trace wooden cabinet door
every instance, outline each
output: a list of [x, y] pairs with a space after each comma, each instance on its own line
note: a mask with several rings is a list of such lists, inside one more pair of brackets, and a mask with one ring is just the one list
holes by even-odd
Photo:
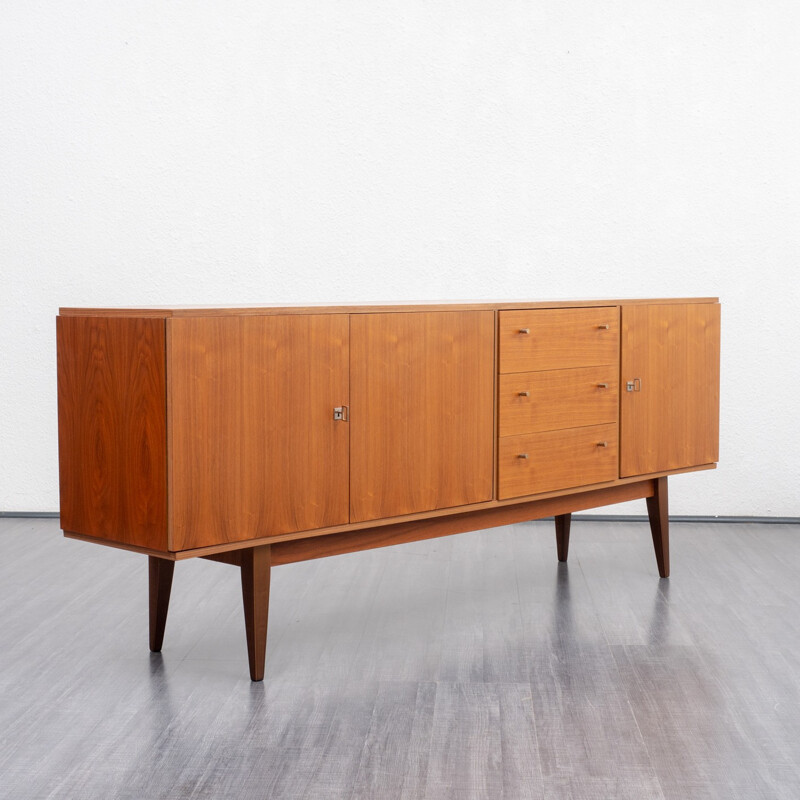
[[490, 311], [356, 314], [351, 317], [351, 484], [350, 521], [354, 522], [425, 511], [490, 500], [492, 496], [493, 464], [494, 313]]
[[348, 523], [348, 423], [334, 420], [333, 407], [348, 404], [349, 316], [344, 314], [244, 316], [174, 318], [168, 321], [168, 413], [172, 549], [178, 550]]
[[622, 306], [620, 411], [621, 417], [621, 476], [625, 477], [712, 463], [718, 461], [720, 304], [672, 304]]

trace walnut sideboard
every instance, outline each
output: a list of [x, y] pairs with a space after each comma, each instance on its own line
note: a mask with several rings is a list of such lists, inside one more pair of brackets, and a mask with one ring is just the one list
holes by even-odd
[[718, 454], [720, 306], [716, 298], [325, 307], [163, 308], [62, 308], [57, 319], [59, 447], [61, 524], [66, 536], [141, 552], [149, 557], [150, 649], [161, 650], [175, 561], [198, 556], [240, 567], [251, 679], [264, 678], [270, 566], [554, 516], [558, 559], [567, 561], [571, 512], [645, 497], [659, 574], [669, 575], [667, 475], [715, 467]]

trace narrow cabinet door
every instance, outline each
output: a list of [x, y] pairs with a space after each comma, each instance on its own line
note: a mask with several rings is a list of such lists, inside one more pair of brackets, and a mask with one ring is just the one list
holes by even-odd
[[171, 499], [172, 549], [178, 550], [348, 523], [348, 422], [334, 419], [334, 407], [349, 405], [349, 317], [343, 314], [203, 317], [174, 318], [168, 321], [168, 411]]
[[620, 411], [621, 415], [621, 477], [631, 476], [712, 463], [718, 461], [720, 304], [696, 303], [692, 304], [622, 306]]
[[408, 514], [490, 500], [492, 496], [493, 464], [494, 319], [491, 311], [356, 314], [351, 317], [351, 522]]

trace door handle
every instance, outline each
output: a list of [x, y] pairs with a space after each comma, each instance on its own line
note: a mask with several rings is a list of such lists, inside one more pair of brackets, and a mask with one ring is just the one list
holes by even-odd
[[630, 392], [634, 391], [638, 392], [641, 391], [641, 380], [638, 378], [636, 378], [631, 381], [626, 381], [626, 391]]

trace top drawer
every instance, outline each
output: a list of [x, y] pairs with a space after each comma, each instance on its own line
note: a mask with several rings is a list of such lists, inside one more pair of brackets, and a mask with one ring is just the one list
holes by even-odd
[[609, 307], [499, 311], [499, 372], [506, 373], [560, 369], [578, 367], [617, 364], [619, 349], [619, 307]]

